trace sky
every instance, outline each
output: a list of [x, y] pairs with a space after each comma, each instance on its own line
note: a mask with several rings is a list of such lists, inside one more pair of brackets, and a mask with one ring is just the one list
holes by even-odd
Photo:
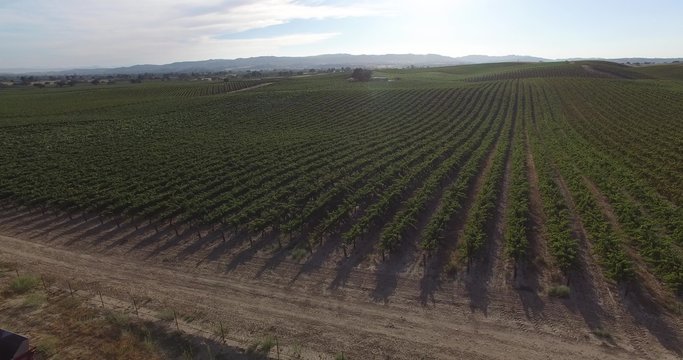
[[349, 0], [0, 0], [0, 68], [56, 68], [125, 66], [137, 64], [162, 64], [180, 61], [235, 58], [267, 55], [286, 56], [303, 56], [333, 53], [368, 54], [403, 53], [461, 56], [473, 54], [498, 55], [530, 55], [553, 59], [580, 57], [683, 57], [683, 0], [620, 1], [608, 0], [375, 0], [371, 1]]

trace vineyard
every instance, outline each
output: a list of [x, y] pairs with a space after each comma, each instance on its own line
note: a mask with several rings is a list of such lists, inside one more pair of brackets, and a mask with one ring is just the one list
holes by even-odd
[[68, 217], [71, 224], [95, 222], [113, 229], [133, 226], [145, 235], [138, 249], [154, 248], [186, 254], [209, 252], [217, 259], [239, 257], [241, 263], [259, 255], [273, 267], [285, 262], [311, 267], [327, 267], [342, 270], [387, 268], [408, 278], [420, 279], [423, 294], [436, 286], [423, 284], [490, 274], [508, 279], [511, 287], [529, 277], [531, 264], [548, 279], [545, 289], [562, 285], [581, 290], [585, 272], [596, 270], [618, 297], [647, 294], [665, 309], [680, 306], [683, 289], [683, 89], [678, 68], [642, 69], [601, 62], [502, 64], [411, 70], [382, 70], [391, 82], [348, 83], [346, 77], [333, 74], [301, 79], [274, 79], [269, 86], [250, 89], [266, 80], [202, 84], [128, 85], [102, 89], [58, 89], [0, 90], [0, 220], [13, 227], [12, 212], [19, 208], [41, 216]]

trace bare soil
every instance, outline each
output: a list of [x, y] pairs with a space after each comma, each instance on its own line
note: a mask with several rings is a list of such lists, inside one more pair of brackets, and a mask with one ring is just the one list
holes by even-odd
[[274, 84], [271, 82], [267, 82], [269, 83], [263, 83], [252, 86], [237, 90], [231, 92], [231, 93], [242, 92], [251, 90], [262, 87], [263, 87]]
[[[429, 303], [422, 302], [422, 275], [409, 270], [389, 276], [395, 279], [379, 302], [373, 294], [382, 283], [382, 272], [375, 263], [367, 261], [345, 270], [345, 283], [335, 283], [340, 270], [335, 264], [343, 261], [338, 253], [309, 271], [288, 256], [271, 267], [273, 257], [282, 256], [276, 241], [265, 238], [254, 238], [254, 250], [245, 234], [228, 234], [224, 243], [220, 233], [204, 230], [200, 241], [194, 231], [187, 231], [176, 237], [171, 227], [135, 226], [92, 218], [88, 220], [35, 210], [10, 208], [0, 211], [0, 261], [18, 263], [23, 271], [48, 275], [55, 279], [54, 286], [72, 286], [79, 294], [90, 295], [96, 302], [98, 290], [108, 302], [118, 301], [129, 306], [133, 297], [150, 313], [172, 308], [184, 316], [180, 328], [190, 325], [196, 332], [214, 340], [220, 323], [224, 327], [228, 344], [243, 348], [266, 335], [276, 336], [286, 354], [299, 347], [304, 358], [329, 358], [342, 351], [351, 359], [443, 359], [462, 358], [485, 359], [562, 359], [679, 358], [682, 353], [681, 340], [674, 329], [681, 327], [681, 319], [662, 311], [655, 317], [638, 318], [621, 303], [617, 290], [614, 301], [608, 294], [610, 288], [604, 280], [585, 281], [585, 288], [596, 296], [574, 296], [568, 300], [551, 299], [538, 288], [494, 287], [488, 292], [486, 312], [473, 311], [478, 305], [456, 282], [444, 281], [434, 288]], [[595, 265], [587, 251], [584, 255], [592, 271]], [[596, 335], [596, 320], [604, 331]], [[598, 307], [600, 311], [581, 311], [585, 308]], [[527, 300], [530, 295], [535, 300], [532, 307]]]

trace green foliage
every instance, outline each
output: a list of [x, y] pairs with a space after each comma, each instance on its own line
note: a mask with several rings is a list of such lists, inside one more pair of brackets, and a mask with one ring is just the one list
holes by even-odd
[[47, 299], [45, 295], [38, 293], [32, 293], [27, 295], [23, 302], [22, 306], [29, 308], [37, 308], [43, 305]]
[[298, 262], [305, 258], [308, 254], [307, 250], [301, 247], [296, 247], [298, 248], [293, 249], [291, 253], [291, 256], [293, 260]]
[[[527, 232], [528, 234], [529, 210], [529, 184], [527, 180], [527, 170], [525, 145], [522, 136], [522, 130], [524, 123], [518, 120], [516, 124], [512, 154], [509, 193], [505, 232], [505, 245], [507, 255], [517, 262], [521, 261], [524, 257], [526, 253], [528, 245]], [[524, 120], [526, 120], [528, 108], [527, 103], [523, 102], [525, 111], [524, 116]]]
[[489, 101], [496, 101], [496, 107], [489, 107], [484, 113], [486, 117], [490, 116], [494, 123], [498, 124], [497, 131], [488, 131], [478, 148], [472, 153], [467, 161], [460, 170], [457, 179], [449, 186], [444, 191], [441, 207], [437, 211], [431, 218], [421, 235], [421, 247], [426, 250], [434, 250], [438, 248], [442, 239], [442, 235], [453, 216], [461, 211], [467, 196], [467, 192], [472, 185], [481, 165], [482, 161], [493, 144], [496, 137], [499, 133], [503, 124], [500, 117], [505, 88], [497, 86], [496, 91], [489, 94]]
[[506, 107], [501, 118], [505, 125], [499, 137], [489, 172], [485, 176], [482, 186], [474, 201], [465, 223], [463, 240], [460, 246], [462, 252], [462, 256], [467, 259], [468, 263], [477, 255], [484, 246], [489, 232], [488, 228], [492, 223], [501, 192], [502, 188], [502, 182], [505, 171], [508, 152], [513, 129], [512, 124], [515, 120], [516, 99], [509, 99], [505, 102]]
[[603, 339], [610, 340], [612, 339], [612, 336], [610, 332], [602, 328], [598, 328], [594, 330], [593, 329], [593, 334], [598, 337]]
[[[539, 188], [543, 203], [543, 211], [546, 217], [545, 227], [548, 235], [549, 250], [554, 259], [557, 266], [564, 274], [568, 273], [574, 266], [576, 262], [578, 254], [578, 244], [576, 239], [572, 236], [569, 220], [570, 214], [565, 200], [557, 182], [553, 171], [547, 157], [543, 151], [536, 151], [534, 159], [539, 178]], [[537, 145], [535, 140], [532, 144]], [[539, 149], [535, 145], [534, 149]]]
[[[540, 231], [556, 267], [567, 275], [576, 267], [580, 253], [595, 257], [610, 278], [624, 283], [636, 278], [634, 262], [644, 262], [648, 271], [674, 291], [683, 290], [683, 197], [682, 138], [683, 88], [675, 81], [640, 78], [675, 78], [675, 68], [635, 68], [594, 61], [588, 62], [488, 64], [439, 68], [382, 70], [380, 74], [396, 81], [359, 83], [347, 81], [348, 73], [275, 80], [275, 84], [235, 93], [261, 82], [160, 82], [36, 89], [4, 89], [0, 101], [0, 199], [3, 204], [23, 205], [51, 216], [102, 218], [103, 222], [132, 223], [173, 232], [172, 228], [215, 229], [212, 235], [248, 233], [257, 240], [263, 235], [295, 243], [282, 245], [298, 260], [327, 240], [346, 249], [362, 241], [376, 242], [380, 252], [392, 252], [414, 237], [422, 250], [440, 251], [455, 218], [465, 221], [464, 237], [455, 250], [470, 259], [480, 255], [500, 200], [506, 161], [511, 161], [504, 239], [506, 255], [518, 262], [524, 260], [528, 250], [530, 185], [526, 175], [532, 165], [537, 169], [543, 219]], [[493, 162], [476, 194], [471, 190], [496, 142]], [[533, 163], [527, 163], [526, 151], [532, 154]]]
[[254, 342], [249, 345], [246, 350], [246, 354], [249, 356], [267, 356], [270, 352], [276, 345], [276, 341], [274, 337], [270, 336], [267, 336], [262, 339]]
[[633, 70], [650, 77], [660, 79], [683, 80], [683, 64], [673, 64], [650, 66], [646, 66], [633, 69]]
[[[462, 169], [466, 159], [480, 146], [493, 125], [493, 119], [480, 118], [477, 122], [472, 122], [459, 136], [454, 139], [453, 143], [460, 144], [457, 148], [449, 150], [450, 154], [444, 161], [429, 174], [427, 178], [409, 199], [403, 203], [400, 210], [384, 228], [381, 235], [380, 244], [381, 249], [392, 251], [400, 244], [406, 232], [415, 226], [418, 218], [423, 212], [438, 190], [452, 178], [453, 174]], [[461, 115], [467, 116], [482, 110], [483, 101], [481, 101], [467, 113]]]
[[568, 286], [562, 285], [556, 285], [558, 286], [554, 286], [549, 289], [548, 294], [553, 297], [562, 298], [568, 298], [570, 294], [570, 289]]
[[[584, 227], [593, 247], [606, 271], [606, 275], [610, 278], [617, 281], [628, 281], [634, 276], [632, 262], [626, 254], [623, 244], [610, 226], [605, 215], [597, 204], [595, 196], [587, 187], [585, 178], [575, 167], [577, 159], [586, 159], [582, 157], [570, 158], [567, 149], [576, 149], [577, 152], [586, 151], [586, 147], [581, 145], [579, 138], [571, 143], [562, 143], [568, 140], [566, 134], [564, 138], [557, 137], [555, 142], [545, 144], [549, 149], [553, 149], [559, 169], [563, 172], [567, 185], [573, 196], [573, 201], [580, 216]], [[550, 114], [549, 118], [558, 121], [564, 120], [564, 114], [554, 115], [552, 111], [556, 112], [563, 107], [558, 104], [553, 107], [550, 106], [555, 99], [551, 98], [545, 105]]]
[[11, 281], [8, 287], [9, 291], [15, 294], [23, 294], [28, 292], [34, 289], [38, 285], [40, 280], [38, 278], [31, 276], [24, 275], [16, 278]]
[[371, 79], [372, 75], [372, 71], [367, 69], [357, 68], [355, 69], [354, 69], [351, 75], [351, 77], [357, 81], [368, 81]]
[[176, 315], [173, 310], [174, 309], [163, 309], [157, 313], [157, 318], [158, 318], [163, 321], [169, 322], [174, 320]]
[[59, 347], [59, 341], [56, 337], [47, 335], [39, 339], [36, 345], [36, 352], [43, 358], [50, 358], [57, 355]]
[[109, 311], [105, 316], [105, 321], [110, 324], [118, 328], [124, 328], [129, 326], [130, 322], [130, 318], [126, 314], [113, 311]]

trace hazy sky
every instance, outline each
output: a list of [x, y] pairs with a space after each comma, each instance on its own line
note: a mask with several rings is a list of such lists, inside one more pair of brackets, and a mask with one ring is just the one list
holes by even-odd
[[683, 57], [683, 0], [591, 0], [450, 0], [376, 0], [372, 1], [300, 0], [0, 0], [0, 68], [99, 66], [110, 66], [266, 55], [296, 56], [329, 53], [373, 54], [392, 53], [434, 53], [453, 56], [473, 54], [503, 55], [516, 54], [553, 58], [576, 57]]

